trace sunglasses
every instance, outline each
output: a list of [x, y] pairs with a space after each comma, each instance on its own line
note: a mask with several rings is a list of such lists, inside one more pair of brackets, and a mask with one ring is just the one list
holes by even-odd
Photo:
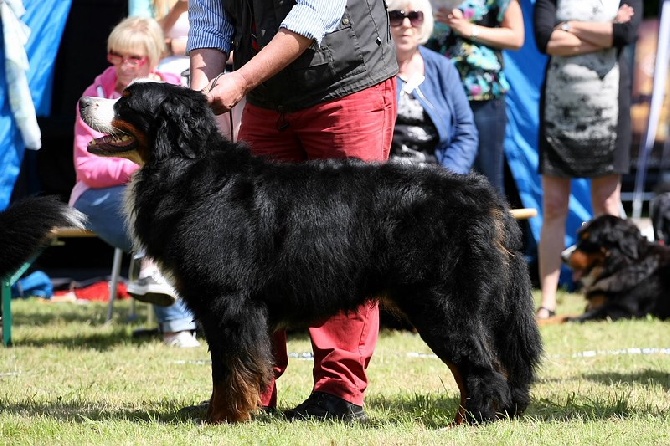
[[390, 25], [396, 27], [401, 26], [405, 18], [409, 19], [412, 26], [419, 26], [423, 23], [424, 19], [424, 15], [422, 11], [415, 10], [406, 12], [403, 10], [389, 10], [388, 13]]
[[114, 65], [121, 65], [125, 63], [129, 66], [134, 67], [138, 67], [144, 65], [148, 60], [148, 56], [144, 56], [132, 55], [125, 56], [117, 52], [113, 51], [108, 51], [108, 62]]

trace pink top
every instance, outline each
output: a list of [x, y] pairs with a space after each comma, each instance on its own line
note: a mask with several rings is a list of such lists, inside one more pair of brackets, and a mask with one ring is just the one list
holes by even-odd
[[[131, 176], [140, 166], [124, 158], [107, 158], [88, 153], [87, 146], [92, 139], [102, 137], [102, 134], [91, 129], [82, 120], [77, 106], [76, 115], [74, 147], [74, 164], [77, 180], [70, 197], [69, 204], [73, 205], [83, 192], [91, 188], [104, 188], [127, 184], [130, 180]], [[96, 78], [93, 82], [84, 92], [82, 96], [95, 97], [117, 98], [121, 95], [115, 91], [117, 80], [116, 68], [111, 66]], [[156, 71], [152, 74], [158, 75], [163, 81], [174, 84], [182, 84], [181, 77], [171, 73]]]

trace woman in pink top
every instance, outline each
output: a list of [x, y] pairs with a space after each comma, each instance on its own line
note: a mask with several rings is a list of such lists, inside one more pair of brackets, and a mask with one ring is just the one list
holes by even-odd
[[[101, 157], [88, 153], [87, 146], [91, 140], [103, 135], [94, 131], [82, 121], [78, 109], [75, 127], [74, 162], [77, 179], [70, 198], [70, 204], [87, 215], [89, 228], [110, 245], [131, 253], [132, 242], [126, 226], [123, 210], [124, 194], [132, 175], [140, 167], [127, 159]], [[120, 97], [124, 88], [137, 79], [148, 79], [176, 84], [181, 84], [181, 76], [156, 70], [165, 49], [165, 39], [160, 25], [152, 18], [131, 17], [120, 22], [112, 31], [108, 39], [108, 59], [111, 65], [84, 91], [83, 96], [114, 98]], [[199, 345], [192, 333], [195, 328], [192, 314], [188, 312], [150, 259], [143, 259], [138, 281], [129, 282], [128, 291], [138, 300], [154, 303], [154, 307], [166, 344], [181, 347], [195, 347]]]

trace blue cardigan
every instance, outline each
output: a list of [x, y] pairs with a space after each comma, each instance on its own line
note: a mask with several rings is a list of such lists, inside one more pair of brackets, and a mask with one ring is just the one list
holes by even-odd
[[[436, 127], [439, 137], [439, 141], [435, 150], [436, 157], [442, 166], [454, 172], [462, 174], [469, 173], [473, 165], [477, 153], [478, 141], [478, 133], [474, 123], [473, 114], [468, 101], [458, 72], [452, 62], [444, 56], [420, 45], [419, 50], [424, 60], [425, 70], [425, 81], [412, 92], [413, 97], [418, 100]], [[397, 75], [397, 97], [400, 98], [404, 81]]]

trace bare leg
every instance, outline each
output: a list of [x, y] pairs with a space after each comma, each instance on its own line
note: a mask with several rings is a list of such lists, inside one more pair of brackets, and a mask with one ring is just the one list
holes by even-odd
[[592, 179], [592, 185], [591, 192], [593, 209], [596, 216], [605, 215], [620, 215], [621, 207], [620, 189], [621, 189], [620, 175], [609, 175]]
[[543, 201], [543, 220], [539, 245], [539, 271], [541, 283], [541, 308], [538, 312], [538, 318], [542, 319], [550, 317], [549, 311], [556, 311], [556, 297], [561, 265], [560, 253], [565, 247], [566, 222], [572, 181], [568, 178], [553, 177], [544, 175], [542, 180], [544, 196]]

